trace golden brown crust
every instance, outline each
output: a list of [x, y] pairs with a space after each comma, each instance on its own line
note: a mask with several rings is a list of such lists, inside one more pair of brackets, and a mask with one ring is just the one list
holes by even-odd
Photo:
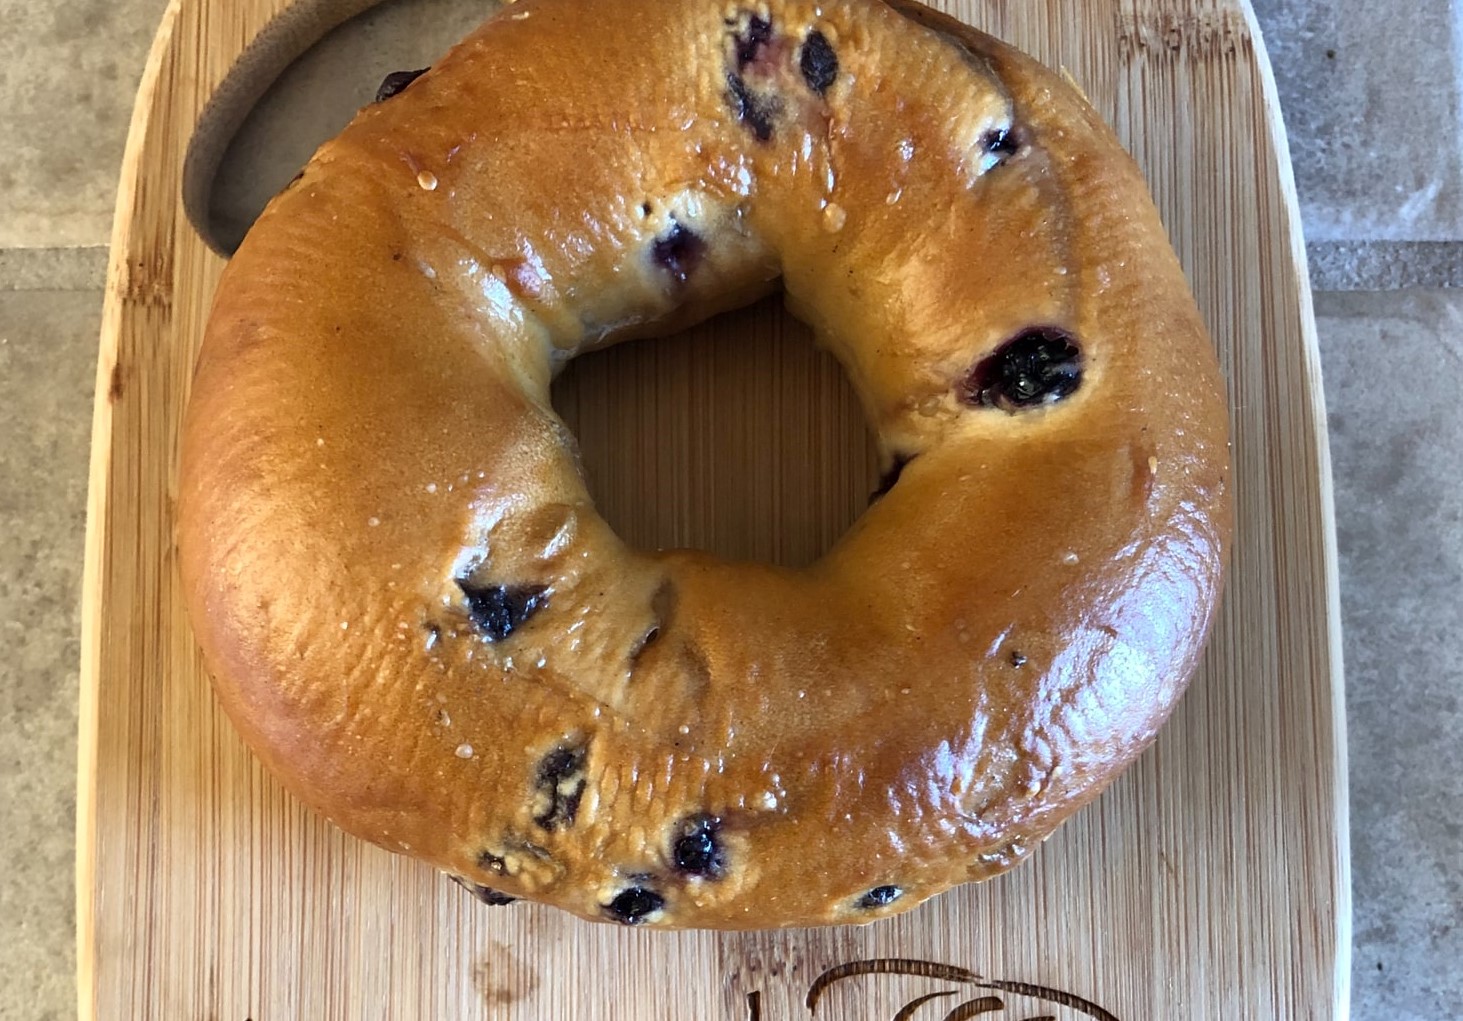
[[[1138, 171], [1088, 105], [1058, 77], [1002, 44], [903, 0], [775, 0], [745, 7], [706, 0], [522, 0], [477, 32], [397, 98], [366, 109], [266, 211], [223, 276], [200, 360], [185, 434], [180, 537], [188, 605], [221, 700], [252, 747], [297, 794], [350, 832], [487, 886], [602, 920], [736, 928], [866, 921], [1009, 868], [1146, 747], [1184, 689], [1215, 611], [1230, 523], [1226, 419], [1215, 357]], [[791, 305], [846, 366], [889, 458], [909, 459], [897, 482], [822, 561], [802, 571], [627, 549], [595, 513], [547, 393], [554, 369], [585, 348], [672, 329], [772, 289], [780, 277]], [[1008, 412], [976, 368], [1023, 333], [1080, 346], [1081, 384], [1060, 400]]]

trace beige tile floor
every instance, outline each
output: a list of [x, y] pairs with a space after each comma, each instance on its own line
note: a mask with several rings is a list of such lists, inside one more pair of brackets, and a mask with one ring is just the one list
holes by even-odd
[[1313, 241], [1382, 240], [1456, 240], [1463, 236], [1463, 153], [1458, 144], [1460, 120], [1459, 48], [1463, 43], [1463, 7], [1450, 0], [1416, 0], [1372, 2], [1304, 0], [1253, 0], [1264, 27], [1287, 116], [1308, 237]]
[[78, 614], [90, 416], [100, 302], [98, 291], [0, 291], [0, 807], [0, 860], [8, 862], [0, 892], [0, 1019], [61, 1019], [75, 1017], [73, 967], [73, 833], [75, 797]]
[[[0, 0], [0, 318], [0, 805], [0, 851], [8, 865], [0, 888], [0, 1019], [72, 1019], [72, 843], [77, 613], [90, 404], [105, 240], [127, 118], [146, 47], [165, 0]], [[1463, 442], [1463, 416], [1451, 398], [1463, 363], [1463, 291], [1319, 293], [1317, 303], [1332, 422], [1346, 634], [1356, 908], [1355, 1016], [1363, 1021], [1433, 1021], [1458, 1015], [1463, 993], [1463, 700], [1463, 485], [1456, 464]], [[1259, 0], [1291, 125], [1308, 232], [1332, 281], [1386, 287], [1416, 279], [1457, 279], [1463, 235], [1459, 64], [1463, 46], [1463, 0], [1408, 0], [1405, 8], [1363, 0]], [[463, 0], [399, 0], [362, 29], [358, 52], [373, 53], [370, 33], [423, 16], [439, 29], [464, 9]], [[350, 61], [327, 53], [303, 81]], [[242, 208], [251, 200], [243, 187], [232, 193]]]
[[159, 0], [0, 0], [0, 139], [6, 139], [0, 157], [0, 248], [97, 245], [109, 238], [116, 180], [129, 117], [145, 54], [166, 2]]
[[1457, 402], [1456, 376], [1463, 367], [1463, 291], [1321, 294], [1316, 300], [1331, 425], [1343, 602], [1352, 811], [1355, 1015], [1358, 1021], [1435, 1021], [1463, 1016], [1463, 739], [1463, 519], [1463, 477], [1457, 468], [1463, 445], [1463, 406]]

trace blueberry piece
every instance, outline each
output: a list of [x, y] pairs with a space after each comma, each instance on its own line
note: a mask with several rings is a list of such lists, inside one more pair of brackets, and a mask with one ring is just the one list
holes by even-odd
[[659, 640], [674, 613], [676, 601], [676, 590], [670, 581], [662, 581], [651, 599], [650, 610], [655, 619], [654, 623], [644, 632], [639, 641], [631, 650], [629, 658], [632, 668], [647, 648]]
[[728, 101], [739, 120], [747, 124], [758, 141], [766, 142], [771, 139], [773, 132], [773, 121], [781, 108], [775, 99], [766, 99], [758, 96], [749, 89], [744, 79], [734, 73], [727, 73]]
[[385, 76], [377, 90], [375, 97], [375, 103], [383, 102], [398, 94], [430, 68], [393, 72]]
[[534, 821], [541, 827], [549, 831], [573, 825], [585, 786], [584, 770], [588, 750], [583, 746], [565, 746], [555, 749], [541, 760], [536, 776], [536, 795]]
[[629, 656], [629, 662], [633, 668], [645, 650], [659, 639], [660, 629], [658, 625], [653, 625], [644, 633], [636, 644], [631, 650]]
[[478, 854], [478, 866], [484, 870], [499, 875], [507, 875], [506, 858], [485, 850]]
[[893, 885], [883, 885], [871, 889], [858, 900], [858, 907], [865, 909], [874, 909], [889, 906], [902, 896], [903, 892], [900, 887]]
[[515, 902], [517, 898], [512, 897], [490, 887], [475, 883], [454, 875], [450, 877], [455, 883], [484, 903], [493, 906], [500, 906]]
[[506, 586], [496, 585], [480, 586], [466, 579], [457, 579], [467, 601], [469, 616], [476, 628], [491, 642], [502, 641], [547, 603], [546, 588], [541, 586]]
[[671, 229], [665, 236], [656, 240], [652, 247], [652, 258], [678, 282], [685, 283], [703, 258], [706, 246], [704, 241], [699, 235], [677, 222], [673, 222]]
[[642, 887], [631, 887], [618, 894], [605, 908], [610, 915], [623, 924], [632, 926], [643, 923], [649, 916], [661, 910], [664, 906], [664, 897], [652, 890]]
[[839, 62], [835, 51], [824, 35], [816, 29], [809, 33], [803, 43], [800, 61], [800, 70], [805, 81], [810, 89], [820, 95], [824, 95], [836, 79], [839, 71]]
[[675, 842], [672, 856], [678, 870], [689, 874], [711, 878], [721, 873], [724, 867], [724, 859], [716, 834], [721, 822], [713, 817], [703, 816], [689, 820], [682, 825], [681, 835]]
[[983, 134], [980, 139], [980, 145], [984, 152], [995, 158], [994, 162], [998, 164], [1019, 151], [1021, 144], [1017, 130], [1013, 127], [992, 129]]
[[738, 71], [742, 70], [760, 56], [761, 49], [770, 41], [772, 34], [771, 22], [757, 15], [752, 15], [744, 32], [738, 35], [735, 40], [735, 52]]
[[1082, 354], [1073, 337], [1064, 330], [1054, 327], [1038, 327], [1025, 330], [980, 361], [960, 385], [960, 397], [968, 405], [998, 407], [1008, 412], [1058, 401], [1074, 393], [1082, 381]]

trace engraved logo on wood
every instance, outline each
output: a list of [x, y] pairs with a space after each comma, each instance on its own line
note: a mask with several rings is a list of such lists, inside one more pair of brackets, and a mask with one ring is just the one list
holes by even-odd
[[[809, 1017], [816, 1017], [818, 1005], [824, 994], [835, 984], [871, 974], [890, 974], [920, 977], [966, 986], [967, 990], [942, 990], [915, 997], [899, 1008], [889, 1021], [916, 1021], [916, 1016], [945, 1021], [967, 1021], [1004, 1014], [1009, 1007], [1003, 994], [1031, 999], [1098, 1021], [1118, 1021], [1117, 1017], [1102, 1007], [1082, 997], [1057, 989], [1028, 983], [987, 978], [969, 970], [950, 965], [915, 959], [884, 958], [851, 962], [831, 967], [815, 979], [804, 1000]], [[746, 994], [747, 1021], [775, 1021], [763, 1016], [761, 991]], [[1055, 1012], [1021, 1016], [1018, 1021], [1059, 1021]]]

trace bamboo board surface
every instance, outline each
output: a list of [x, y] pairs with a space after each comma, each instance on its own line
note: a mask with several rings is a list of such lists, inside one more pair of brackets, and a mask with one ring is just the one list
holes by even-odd
[[[642, 932], [587, 924], [536, 905], [484, 908], [430, 869], [345, 838], [297, 804], [251, 757], [212, 700], [179, 599], [171, 515], [178, 436], [194, 355], [221, 263], [185, 222], [179, 196], [182, 157], [202, 105], [251, 39], [289, 0], [173, 0], [156, 40], [134, 114], [119, 201], [99, 362], [85, 589], [78, 845], [79, 983], [82, 1019], [539, 1019], [867, 1020], [968, 1017], [1081, 1019], [1345, 1018], [1350, 929], [1337, 591], [1328, 458], [1318, 360], [1291, 176], [1269, 68], [1246, 0], [948, 0], [940, 6], [1070, 72], [1143, 165], [1219, 349], [1232, 403], [1238, 538], [1227, 601], [1202, 672], [1153, 749], [1014, 874], [940, 897], [908, 914], [863, 928], [740, 934]], [[835, 363], [813, 351], [804, 331], [769, 301], [676, 338], [627, 346], [583, 359], [556, 387], [556, 404], [580, 437], [591, 484], [606, 516], [630, 541], [803, 563], [823, 551], [864, 505], [875, 471], [857, 404]]]

